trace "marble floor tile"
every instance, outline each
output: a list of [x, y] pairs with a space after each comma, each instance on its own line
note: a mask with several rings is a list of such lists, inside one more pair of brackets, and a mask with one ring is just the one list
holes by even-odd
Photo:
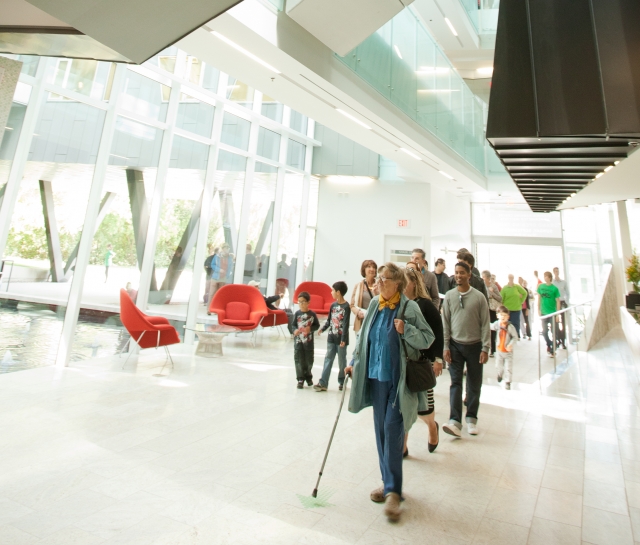
[[581, 495], [583, 491], [583, 484], [584, 480], [583, 471], [579, 469], [574, 469], [547, 464], [542, 480], [542, 486], [547, 488], [575, 494]]
[[617, 464], [613, 464], [590, 458], [585, 460], [585, 465], [584, 474], [585, 478], [594, 481], [615, 486], [624, 486], [625, 480], [622, 466]]
[[584, 542], [590, 543], [596, 545], [633, 545], [634, 541], [629, 517], [622, 515], [585, 506], [584, 511], [584, 521], [582, 529], [582, 538]]
[[549, 520], [534, 517], [532, 523], [527, 543], [527, 545], [581, 545], [581, 528]]
[[612, 512], [628, 516], [627, 498], [624, 487], [619, 487], [585, 479], [584, 483], [583, 502], [585, 506]]
[[578, 495], [542, 487], [538, 496], [535, 512], [535, 516], [541, 518], [564, 523], [576, 526], [581, 526], [582, 520], [582, 496]]
[[498, 521], [490, 518], [483, 518], [473, 541], [472, 545], [527, 545], [528, 529], [521, 526]]
[[536, 495], [498, 487], [484, 513], [484, 517], [528, 528], [531, 524], [531, 522], [536, 505], [537, 496]]
[[519, 491], [524, 493], [537, 495], [542, 481], [544, 471], [513, 464], [507, 464], [499, 481], [498, 486], [502, 488]]

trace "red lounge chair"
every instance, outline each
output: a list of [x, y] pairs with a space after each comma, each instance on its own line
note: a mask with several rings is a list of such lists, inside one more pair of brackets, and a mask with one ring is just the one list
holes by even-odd
[[180, 340], [177, 330], [172, 326], [166, 318], [162, 317], [149, 316], [143, 313], [133, 302], [126, 290], [120, 289], [120, 299], [121, 311], [120, 315], [121, 321], [135, 343], [142, 349], [163, 347], [173, 366], [173, 361], [167, 346], [173, 344], [178, 344]]
[[209, 305], [209, 314], [215, 313], [218, 317], [218, 323], [235, 327], [243, 331], [256, 331], [262, 320], [268, 315], [268, 310], [263, 297], [259, 290], [251, 286], [240, 284], [228, 284], [219, 289], [212, 298]]
[[277, 327], [278, 333], [282, 332], [286, 340], [286, 334], [282, 330], [281, 326], [289, 326], [289, 318], [284, 310], [273, 310], [267, 307], [268, 315], [262, 320], [261, 324], [263, 328], [270, 327]]
[[328, 315], [330, 307], [334, 300], [331, 294], [332, 288], [327, 284], [320, 282], [302, 282], [295, 291], [293, 301], [296, 305], [300, 293], [305, 291], [309, 293], [311, 297], [309, 308], [317, 314]]

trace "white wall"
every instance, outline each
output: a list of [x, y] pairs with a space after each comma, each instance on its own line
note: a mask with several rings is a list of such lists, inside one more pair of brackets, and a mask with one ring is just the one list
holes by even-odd
[[[323, 178], [320, 182], [318, 216], [314, 270], [314, 280], [324, 282], [330, 285], [339, 280], [345, 280], [349, 288], [348, 299], [355, 284], [361, 279], [360, 268], [363, 259], [373, 259], [380, 265], [386, 260], [384, 247], [385, 237], [411, 237], [408, 242], [420, 239], [425, 250], [429, 254], [431, 230], [431, 186], [426, 183], [407, 183], [385, 184], [377, 180], [367, 185], [336, 185]], [[398, 219], [407, 219], [411, 222], [409, 228], [397, 228]], [[413, 249], [413, 241], [407, 250]]]
[[[431, 243], [430, 247], [433, 260], [442, 257], [447, 261], [447, 273], [452, 275], [452, 268], [458, 248], [465, 247], [473, 252], [471, 241], [471, 212], [470, 201], [468, 197], [457, 197], [432, 185], [431, 192]], [[444, 248], [451, 251], [445, 254]], [[432, 261], [429, 266], [432, 267]]]

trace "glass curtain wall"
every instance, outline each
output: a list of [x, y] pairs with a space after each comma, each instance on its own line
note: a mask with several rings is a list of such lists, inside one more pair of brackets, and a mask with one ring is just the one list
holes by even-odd
[[[277, 265], [269, 262], [275, 245], [279, 256], [286, 253], [287, 274], [282, 276], [291, 292], [303, 278], [297, 279], [298, 258], [312, 264], [314, 239], [308, 232], [315, 224], [318, 188], [310, 190], [309, 204], [302, 202], [310, 179], [307, 149], [318, 143], [306, 134], [313, 121], [175, 47], [168, 48], [140, 67], [71, 59], [26, 58], [5, 136], [0, 146], [0, 187], [11, 199], [0, 200], [0, 217], [10, 218], [8, 234], [0, 234], [1, 258], [14, 269], [10, 283], [5, 275], [0, 283], [0, 358], [4, 363], [0, 372], [116, 354], [129, 340], [119, 318], [121, 289], [143, 312], [168, 318], [183, 337], [185, 322], [195, 315], [197, 323], [216, 323], [216, 317], [207, 315], [208, 302], [221, 285], [236, 281], [257, 282], [263, 294], [276, 288]], [[204, 263], [195, 263], [197, 253], [205, 258], [217, 255], [220, 278], [213, 278]], [[98, 213], [91, 217], [92, 234], [83, 236], [88, 205]], [[302, 212], [309, 206], [307, 226], [301, 227]], [[19, 139], [23, 127], [29, 127], [29, 138]], [[213, 200], [203, 207], [204, 190]], [[243, 271], [236, 271], [235, 262], [244, 262]], [[249, 183], [251, 198], [244, 198]]]
[[484, 103], [472, 93], [426, 29], [409, 7], [402, 11], [344, 57], [337, 57], [413, 120], [436, 136], [465, 159], [481, 173], [485, 173]]

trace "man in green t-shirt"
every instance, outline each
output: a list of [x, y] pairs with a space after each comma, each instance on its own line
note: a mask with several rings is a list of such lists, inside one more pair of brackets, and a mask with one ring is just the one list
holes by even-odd
[[[544, 319], [544, 315], [548, 315], [560, 310], [560, 291], [552, 282], [553, 277], [551, 272], [544, 272], [545, 283], [539, 285], [537, 291], [539, 295], [538, 300], [538, 309], [541, 320], [543, 336], [547, 345], [548, 356], [553, 357], [555, 350], [553, 343], [553, 339], [549, 335], [549, 327], [554, 325], [553, 317]], [[555, 316], [555, 322], [558, 322], [558, 316]]]
[[518, 284], [514, 283], [514, 274], [508, 274], [508, 282], [502, 289], [500, 293], [502, 299], [502, 303], [510, 312], [510, 321], [516, 329], [519, 339], [520, 337], [520, 319], [522, 306], [528, 295], [527, 291]]

